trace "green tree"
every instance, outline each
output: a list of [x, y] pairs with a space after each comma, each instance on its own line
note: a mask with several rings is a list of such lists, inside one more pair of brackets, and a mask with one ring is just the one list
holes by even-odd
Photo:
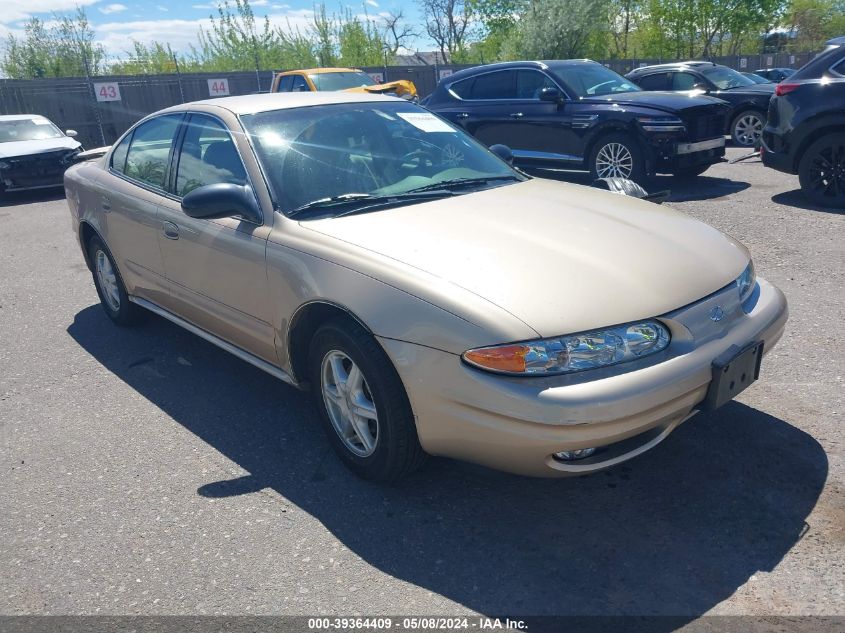
[[383, 35], [374, 22], [366, 18], [362, 20], [347, 10], [345, 17], [338, 21], [337, 33], [339, 60], [344, 66], [373, 66], [386, 65], [390, 48]]

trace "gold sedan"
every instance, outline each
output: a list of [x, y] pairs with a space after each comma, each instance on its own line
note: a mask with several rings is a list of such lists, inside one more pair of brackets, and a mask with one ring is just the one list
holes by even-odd
[[351, 68], [316, 68], [312, 69], [288, 71], [275, 74], [270, 92], [343, 91], [397, 96], [415, 102], [419, 101], [418, 94], [414, 83], [409, 80], [399, 80], [378, 83], [368, 74], [359, 69]]
[[696, 412], [720, 407], [758, 378], [763, 355], [780, 339], [787, 317], [786, 299], [778, 289], [756, 276], [747, 249], [726, 235], [683, 214], [643, 201], [591, 188], [526, 177], [456, 127], [408, 101], [371, 94], [317, 93], [231, 97], [181, 105], [151, 115], [126, 132], [104, 157], [68, 169], [64, 182], [74, 227], [107, 316], [118, 325], [129, 325], [153, 311], [288, 383], [313, 392], [327, 436], [340, 458], [362, 477], [394, 481], [419, 466], [427, 454], [450, 456], [525, 475], [556, 476], [588, 473], [622, 462], [650, 449]]

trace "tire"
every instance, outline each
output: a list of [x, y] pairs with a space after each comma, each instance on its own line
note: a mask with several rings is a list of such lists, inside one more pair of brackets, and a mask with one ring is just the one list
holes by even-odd
[[765, 113], [759, 110], [753, 109], [747, 109], [740, 112], [732, 119], [730, 127], [730, 134], [734, 144], [741, 147], [753, 147], [760, 142], [760, 138], [765, 124]]
[[[411, 406], [400, 378], [387, 355], [369, 332], [353, 320], [337, 319], [322, 326], [315, 332], [310, 345], [308, 360], [308, 375], [322, 424], [331, 445], [343, 462], [356, 474], [365, 479], [381, 482], [393, 482], [406, 476], [421, 466], [426, 456], [419, 442]], [[350, 414], [354, 402], [366, 415]], [[366, 416], [374, 414], [375, 419]]]
[[800, 159], [798, 172], [800, 185], [805, 196], [816, 205], [837, 208], [845, 208], [845, 133], [834, 133], [826, 136], [812, 143], [804, 152]]
[[673, 172], [673, 175], [679, 178], [686, 179], [694, 178], [701, 175], [707, 171], [712, 165], [708, 164], [688, 168], [680, 169]]
[[[593, 180], [609, 177], [620, 177], [629, 179], [641, 184], [645, 183], [647, 176], [645, 156], [641, 146], [632, 136], [624, 133], [613, 133], [601, 137], [595, 142], [591, 150], [588, 161], [588, 167]], [[617, 162], [615, 166], [610, 163]]]
[[116, 324], [122, 326], [134, 325], [142, 321], [147, 312], [129, 300], [126, 289], [112, 255], [101, 239], [95, 235], [89, 240], [88, 249], [89, 260], [92, 265], [94, 282], [102, 307], [110, 319]]

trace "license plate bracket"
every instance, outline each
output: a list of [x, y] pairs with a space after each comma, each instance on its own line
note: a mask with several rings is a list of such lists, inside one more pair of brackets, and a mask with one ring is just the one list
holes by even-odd
[[734, 346], [712, 362], [711, 368], [712, 379], [701, 408], [704, 411], [711, 411], [722, 406], [731, 400], [758, 379], [763, 355], [763, 341], [758, 341], [750, 344], [736, 353]]

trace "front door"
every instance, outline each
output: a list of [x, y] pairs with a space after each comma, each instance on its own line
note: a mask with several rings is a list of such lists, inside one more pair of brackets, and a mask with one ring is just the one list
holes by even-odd
[[166, 199], [159, 208], [159, 241], [171, 294], [169, 309], [199, 327], [273, 364], [278, 362], [275, 350], [265, 260], [266, 245], [272, 218], [267, 218], [263, 226], [237, 217], [208, 220], [188, 217], [181, 209], [180, 198], [197, 187], [218, 183], [233, 183], [250, 186], [243, 163], [232, 137], [222, 122], [208, 115], [191, 113], [173, 163], [175, 174], [172, 198]]

